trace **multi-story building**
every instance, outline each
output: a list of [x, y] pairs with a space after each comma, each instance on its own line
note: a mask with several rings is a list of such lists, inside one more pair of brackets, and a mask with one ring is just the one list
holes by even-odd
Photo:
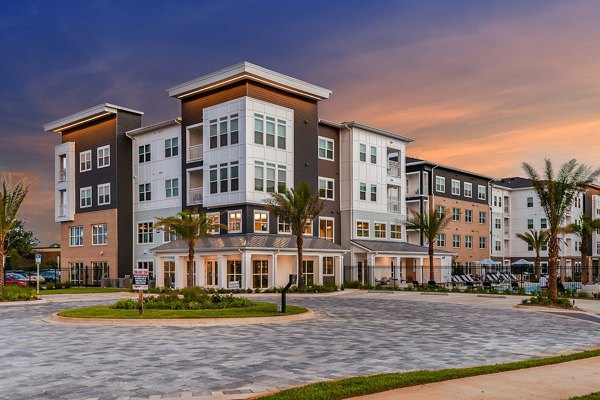
[[101, 104], [44, 125], [44, 130], [61, 134], [62, 144], [55, 146], [55, 220], [61, 224], [61, 268], [70, 268], [70, 275], [63, 274], [63, 278], [75, 283], [99, 284], [102, 278], [123, 276], [132, 272], [132, 193], [131, 188], [132, 174], [131, 142], [124, 133], [140, 127], [142, 112], [110, 104]]
[[[584, 195], [584, 211], [593, 219], [600, 219], [600, 185], [596, 184], [591, 184], [586, 186], [586, 191]], [[587, 262], [591, 268], [590, 272], [592, 276], [590, 278], [595, 280], [600, 278], [600, 230], [595, 230], [587, 245], [588, 253], [591, 262]]]
[[[453, 262], [466, 267], [466, 273], [477, 273], [476, 268], [477, 262], [489, 258], [490, 253], [489, 204], [489, 185], [493, 178], [472, 172], [420, 159], [407, 157], [406, 161], [407, 191], [406, 202], [409, 213], [423, 213], [436, 208], [440, 214], [450, 215], [450, 223], [438, 236], [435, 246], [437, 249], [450, 251], [455, 254]], [[425, 240], [419, 232], [410, 229], [407, 233], [408, 242], [420, 245], [426, 245]]]
[[154, 280], [154, 255], [149, 251], [153, 248], [176, 239], [168, 230], [160, 231], [155, 230], [154, 223], [157, 218], [172, 216], [181, 211], [183, 194], [181, 190], [182, 173], [181, 164], [182, 156], [180, 148], [181, 138], [181, 128], [179, 119], [173, 119], [161, 123], [129, 131], [125, 134], [132, 140], [133, 182], [132, 190], [133, 194], [133, 241], [134, 245], [133, 260], [133, 266], [149, 270], [151, 279]]

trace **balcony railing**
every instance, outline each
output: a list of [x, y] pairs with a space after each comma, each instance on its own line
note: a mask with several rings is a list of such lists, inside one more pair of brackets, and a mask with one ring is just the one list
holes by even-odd
[[58, 182], [62, 182], [66, 181], [66, 170], [64, 169], [60, 169], [58, 172]]
[[393, 161], [388, 160], [387, 171], [388, 176], [397, 177], [401, 177], [401, 167], [399, 162]]
[[401, 213], [401, 202], [398, 198], [394, 197], [388, 197], [388, 202], [387, 200], [388, 208], [388, 212], [393, 213]]
[[416, 187], [412, 186], [408, 186], [407, 190], [407, 194], [410, 195], [420, 195], [421, 193], [420, 189], [417, 185]]
[[61, 204], [63, 205], [59, 205], [58, 212], [58, 216], [61, 217], [66, 217], [67, 209], [67, 205], [65, 204]]
[[201, 160], [203, 157], [203, 144], [198, 144], [200, 145], [196, 145], [188, 146], [187, 157], [187, 163]]
[[193, 188], [188, 190], [187, 204], [189, 205], [202, 204], [203, 202], [203, 188]]

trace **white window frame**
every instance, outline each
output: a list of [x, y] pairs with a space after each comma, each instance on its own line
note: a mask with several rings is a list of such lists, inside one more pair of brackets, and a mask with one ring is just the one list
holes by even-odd
[[465, 209], [464, 218], [465, 222], [468, 223], [473, 223], [473, 210], [471, 209]]
[[[318, 176], [318, 180], [319, 198], [321, 199], [333, 201], [335, 200], [335, 179]], [[321, 190], [324, 190], [324, 196], [321, 195]], [[322, 183], [326, 184], [325, 185], [324, 188], [322, 187]], [[329, 197], [329, 191], [331, 191], [331, 197]], [[330, 189], [329, 186], [330, 182], [332, 187]]]
[[285, 222], [279, 217], [277, 219], [277, 224], [278, 234], [287, 234], [291, 235], [292, 233], [291, 229], [291, 225]]
[[[70, 226], [69, 229], [69, 247], [82, 247], [84, 244], [84, 230], [82, 225], [77, 225], [79, 226]], [[78, 239], [77, 242], [79, 244], [74, 244], [74, 239]]]
[[[319, 217], [319, 237], [323, 238], [324, 239], [333, 243], [335, 242], [335, 219], [330, 217]], [[331, 223], [331, 237], [326, 236], [322, 235], [321, 222], [324, 222], [326, 227], [325, 232], [327, 232], [328, 224], [329, 223]]]
[[[206, 214], [207, 222], [213, 227], [209, 230], [209, 234], [216, 235], [220, 234], [220, 213], [218, 212], [210, 212]], [[211, 221], [216, 218], [217, 219], [216, 223]]]
[[469, 235], [465, 235], [465, 248], [470, 249], [474, 248], [473, 247], [473, 236]]
[[[105, 145], [107, 146], [102, 146], [98, 148], [97, 149], [97, 169], [102, 168], [109, 167], [110, 165], [110, 145]], [[107, 154], [102, 156], [101, 157], [101, 153], [104, 153], [106, 150]], [[106, 164], [103, 163], [106, 158], [108, 160]], [[102, 160], [102, 164], [101, 166], [101, 162]]]
[[[377, 158], [378, 154], [377, 147], [375, 146], [370, 146], [369, 161], [372, 164], [377, 164]], [[373, 159], [374, 157], [374, 161]]]
[[[479, 237], [479, 249], [485, 249], [487, 246], [487, 240], [485, 236], [481, 237]], [[483, 243], [483, 247], [482, 245]]]
[[[154, 222], [152, 221], [139, 221], [137, 225], [137, 244], [153, 244], [154, 242]], [[144, 225], [144, 228], [148, 228], [147, 232], [146, 232], [148, 239], [147, 241], [141, 240], [143, 241], [140, 241], [140, 227]], [[141, 233], [143, 236], [144, 234], [145, 233]], [[144, 238], [144, 236], [141, 237]]]
[[[530, 196], [528, 196], [526, 200], [526, 204], [527, 208], [532, 208], [534, 205], [534, 198]], [[529, 205], [530, 203], [529, 204], [529, 199], [531, 199], [531, 206]]]
[[487, 195], [487, 191], [485, 186], [481, 185], [478, 185], [478, 199], [481, 200], [486, 200]]
[[[374, 239], [387, 239], [387, 223], [378, 221], [374, 221]], [[378, 224], [380, 229], [377, 229]], [[383, 227], [383, 229], [380, 228]], [[379, 234], [380, 236], [377, 235]]]
[[307, 223], [305, 228], [303, 232], [303, 236], [312, 236], [313, 234], [313, 230], [314, 220], [307, 220]]
[[[389, 236], [390, 240], [402, 240], [402, 226], [403, 225], [399, 224], [390, 223], [390, 234]], [[396, 227], [396, 229], [392, 229], [392, 227]], [[396, 237], [392, 237], [395, 233]]]
[[[258, 233], [269, 233], [269, 222], [270, 216], [268, 211], [264, 210], [254, 210], [253, 215], [253, 232]], [[263, 225], [262, 216], [266, 215], [266, 229], [262, 230], [264, 229], [257, 230], [256, 223], [257, 225], [257, 215], [261, 216], [260, 217], [259, 224]]]
[[[366, 144], [359, 143], [359, 162], [367, 162], [367, 148]], [[363, 153], [364, 155], [364, 161], [362, 158], [361, 160]], [[364, 148], [364, 152], [363, 150]]]
[[445, 192], [445, 177], [437, 176], [436, 177], [436, 192], [446, 193]]
[[446, 234], [444, 233], [438, 233], [437, 238], [436, 236], [437, 244], [440, 247], [446, 247]]
[[[453, 234], [452, 237], [452, 248], [460, 248], [461, 246], [461, 235], [457, 234]], [[459, 245], [456, 245], [457, 244]]]
[[163, 233], [162, 237], [163, 243], [169, 243], [178, 239], [175, 233], [169, 228], [163, 228]]
[[[241, 209], [237, 210], [234, 210], [228, 211], [227, 219], [228, 233], [238, 233], [242, 232], [243, 228], [243, 213]], [[231, 215], [234, 214], [240, 214], [239, 225], [239, 229], [232, 229], [231, 220]], [[236, 220], [234, 223], [238, 223]]]
[[[177, 178], [173, 178], [169, 179], [165, 179], [165, 197], [168, 198], [175, 198], [179, 197], [179, 179]], [[176, 189], [177, 193], [175, 194], [174, 192]], [[169, 188], [168, 183], [170, 183], [170, 187]], [[171, 194], [170, 196], [169, 194], [169, 190]], [[173, 184], [175, 183], [176, 185]]]
[[[165, 158], [170, 158], [179, 156], [179, 137], [175, 137], [171, 138], [165, 139], [164, 143], [165, 147]], [[167, 155], [167, 150], [171, 151], [169, 155]]]
[[[92, 196], [92, 188], [93, 187], [90, 186], [86, 187], [80, 188], [80, 208], [87, 208], [92, 207], [93, 203]], [[84, 206], [83, 200], [85, 199], [89, 199], [89, 204], [85, 205]], [[88, 192], [89, 190], [89, 196], [84, 196], [84, 192]]]
[[461, 193], [460, 182], [459, 180], [452, 179], [451, 182], [451, 194], [453, 195], [460, 196]]
[[463, 185], [463, 192], [465, 197], [472, 198], [472, 183], [468, 182], [464, 182]]
[[[93, 224], [92, 227], [92, 246], [96, 246], [107, 245], [108, 243], [108, 228], [106, 223], [102, 223], [104, 224]], [[102, 227], [103, 227], [103, 231], [98, 230]], [[102, 239], [103, 240], [98, 240], [98, 239]]]
[[[480, 224], [485, 224], [486, 222], [486, 212], [484, 211], [479, 211], [479, 218], [478, 220]], [[483, 222], [482, 219], [482, 215], [483, 217]]]
[[151, 156], [152, 152], [152, 147], [150, 143], [146, 143], [148, 144], [143, 144], [138, 146], [138, 164], [142, 164], [146, 163], [151, 162], [152, 158]]
[[[103, 205], [109, 205], [111, 202], [110, 183], [104, 183], [106, 184], [101, 184], [97, 186], [98, 193], [97, 194], [97, 202], [98, 206]], [[102, 201], [101, 203], [101, 195], [102, 197], [101, 191], [105, 190], [106, 189], [107, 189], [108, 201]], [[106, 194], [103, 195], [106, 196]]]
[[[141, 183], [143, 184], [138, 184], [138, 202], [142, 202], [151, 201], [152, 197], [152, 187], [151, 183]], [[140, 191], [140, 187], [141, 189], [143, 186], [143, 191]], [[142, 196], [143, 194], [143, 198], [142, 200]]]
[[496, 240], [494, 246], [495, 251], [502, 251], [501, 248], [501, 241]]
[[[362, 182], [360, 182], [359, 185], [359, 200], [362, 201], [366, 201], [366, 197], [367, 190], [366, 192], [367, 187], [366, 183]], [[361, 198], [362, 194], [364, 194], [364, 198]], [[362, 190], [364, 187], [364, 191]]]
[[[335, 159], [335, 144], [334, 140], [325, 137], [319, 136], [318, 139], [318, 158], [321, 159], [330, 161], [334, 161]], [[331, 157], [328, 157], [328, 151], [331, 151]], [[321, 150], [323, 150], [324, 155], [322, 157], [321, 154]], [[331, 145], [331, 149], [328, 148], [328, 145]], [[324, 147], [320, 146], [324, 143]]]
[[502, 229], [502, 226], [501, 219], [497, 218], [495, 218], [494, 223], [494, 228], [497, 229]]
[[[322, 259], [322, 276], [334, 276], [335, 274], [335, 257], [331, 256], [323, 256]], [[331, 262], [331, 266], [329, 267], [329, 261]]]
[[[370, 221], [364, 220], [356, 220], [355, 225], [355, 229], [356, 237], [359, 238], [369, 238], [370, 236]], [[366, 224], [366, 235], [360, 235], [358, 234], [359, 230], [359, 224]], [[365, 230], [364, 225], [360, 232], [364, 232]]]
[[[452, 211], [452, 221], [456, 222], [460, 222], [461, 213], [461, 209], [456, 207], [453, 207]], [[455, 212], [455, 210], [458, 210], [458, 212]]]
[[[92, 157], [91, 150], [87, 150], [79, 153], [79, 164], [80, 172], [84, 172], [93, 170], [92, 169]], [[89, 165], [89, 168], [82, 169], [81, 167], [84, 162], [86, 166]], [[86, 158], [83, 161], [82, 158]]]

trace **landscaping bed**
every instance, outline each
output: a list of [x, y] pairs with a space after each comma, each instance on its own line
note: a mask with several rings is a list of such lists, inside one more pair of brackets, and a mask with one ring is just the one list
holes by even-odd
[[0, 302], [7, 302], [38, 300], [33, 289], [20, 287], [15, 285], [6, 285], [0, 295]]

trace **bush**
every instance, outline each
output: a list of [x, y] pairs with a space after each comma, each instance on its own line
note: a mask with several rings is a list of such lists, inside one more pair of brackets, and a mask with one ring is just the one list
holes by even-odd
[[138, 307], [138, 302], [132, 299], [125, 299], [117, 301], [114, 305], [110, 307], [117, 309], [137, 309]]
[[345, 288], [357, 289], [361, 289], [363, 286], [361, 282], [356, 280], [357, 281], [349, 281], [344, 284]]
[[33, 290], [28, 288], [23, 288], [16, 285], [8, 285], [4, 287], [4, 290], [0, 294], [0, 301], [20, 301], [33, 300], [37, 299], [36, 295], [35, 295]]
[[551, 299], [547, 297], [541, 295], [541, 293], [537, 293], [537, 294], [529, 299], [523, 299], [521, 304], [526, 305], [536, 305], [550, 307], [573, 308], [573, 305], [569, 299], [564, 297], [559, 297], [556, 302], [553, 303]]

